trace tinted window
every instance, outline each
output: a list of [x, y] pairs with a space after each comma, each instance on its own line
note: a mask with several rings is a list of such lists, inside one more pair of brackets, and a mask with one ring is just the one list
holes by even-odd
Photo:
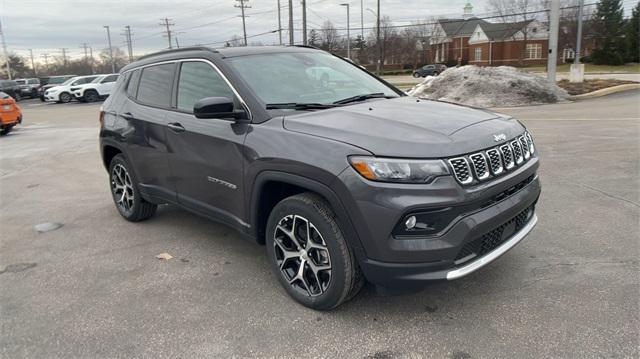
[[136, 70], [131, 72], [130, 80], [129, 81], [127, 87], [127, 95], [135, 99], [140, 77], [140, 70]]
[[171, 95], [173, 79], [174, 64], [164, 64], [162, 65], [151, 66], [143, 69], [138, 88], [137, 99], [141, 102], [146, 104], [165, 107], [169, 107], [171, 103]]
[[38, 79], [30, 79], [29, 81], [28, 79], [28, 84], [39, 84], [39, 83]]
[[108, 83], [117, 81], [118, 77], [118, 75], [109, 75], [103, 79], [101, 83]]
[[179, 109], [191, 112], [195, 103], [199, 100], [208, 97], [226, 97], [233, 99], [234, 95], [232, 91], [224, 80], [211, 65], [203, 62], [186, 62], [182, 64], [179, 78], [177, 107]]

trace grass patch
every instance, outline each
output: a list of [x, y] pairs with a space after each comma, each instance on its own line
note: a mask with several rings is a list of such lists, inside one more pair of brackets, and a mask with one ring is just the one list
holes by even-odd
[[557, 82], [558, 86], [563, 88], [571, 95], [578, 95], [587, 93], [606, 88], [626, 84], [633, 84], [639, 82], [632, 81], [609, 79], [600, 79], [586, 80], [582, 83], [571, 83], [565, 79]]

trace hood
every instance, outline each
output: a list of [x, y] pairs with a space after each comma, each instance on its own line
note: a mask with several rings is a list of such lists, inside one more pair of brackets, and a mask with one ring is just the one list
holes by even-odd
[[504, 134], [510, 139], [524, 132], [524, 127], [513, 119], [487, 111], [448, 103], [419, 99], [411, 97], [403, 97], [395, 99], [370, 101], [358, 104], [301, 114], [297, 113], [285, 116], [284, 127], [288, 130], [323, 137], [353, 145], [367, 150], [377, 156], [416, 158], [433, 158], [448, 157], [463, 154], [498, 145], [493, 135]]

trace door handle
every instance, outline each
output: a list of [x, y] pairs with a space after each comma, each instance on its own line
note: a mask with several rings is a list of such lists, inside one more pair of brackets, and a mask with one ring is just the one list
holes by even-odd
[[169, 123], [167, 126], [169, 129], [175, 132], [184, 132], [185, 130], [185, 128], [179, 123]]
[[130, 112], [127, 112], [120, 114], [121, 115], [119, 116], [128, 121], [133, 120], [134, 118], [133, 114], [130, 113]]

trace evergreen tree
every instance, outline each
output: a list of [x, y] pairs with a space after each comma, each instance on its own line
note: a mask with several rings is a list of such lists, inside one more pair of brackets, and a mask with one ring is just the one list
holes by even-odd
[[624, 29], [623, 10], [620, 0], [601, 0], [597, 5], [596, 12], [594, 18], [594, 28], [598, 38], [597, 44], [598, 48], [593, 52], [593, 61], [597, 64], [620, 65], [624, 63], [625, 52], [623, 33]]
[[318, 32], [314, 29], [313, 29], [309, 32], [308, 41], [309, 45], [316, 47], [320, 46], [319, 45], [319, 37]]
[[640, 62], [640, 40], [639, 36], [640, 28], [640, 0], [633, 10], [632, 15], [626, 25], [625, 36], [625, 40], [627, 47], [627, 56], [626, 60], [629, 62]]

